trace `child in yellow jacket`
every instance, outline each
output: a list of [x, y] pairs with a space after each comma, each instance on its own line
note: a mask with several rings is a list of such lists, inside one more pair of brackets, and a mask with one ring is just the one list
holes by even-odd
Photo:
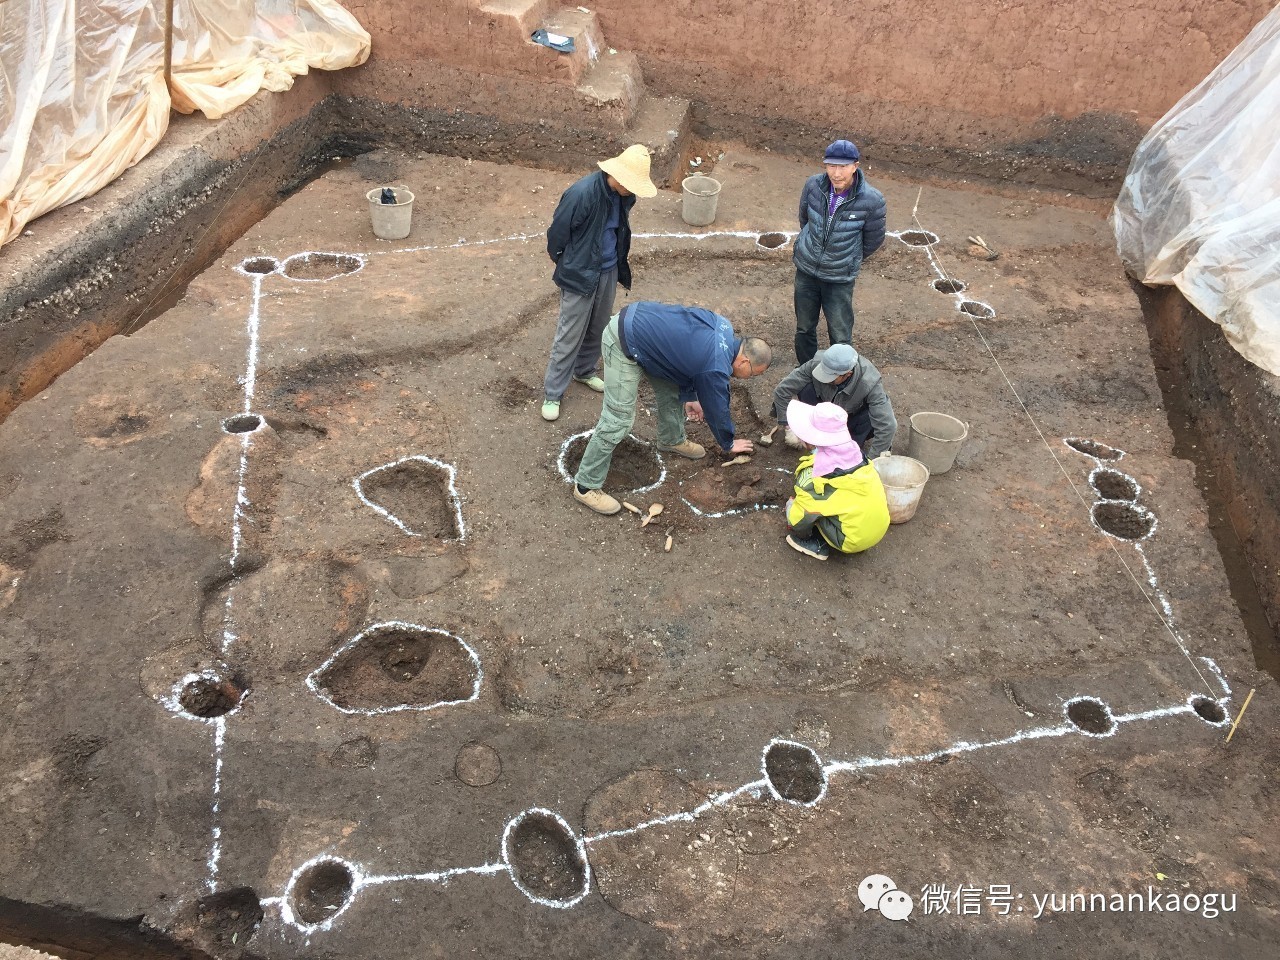
[[866, 459], [848, 431], [846, 410], [832, 403], [809, 405], [793, 399], [787, 407], [788, 425], [797, 436], [814, 447], [814, 452], [801, 458], [795, 472], [794, 496], [787, 502], [788, 544], [798, 551], [819, 560], [826, 560], [832, 548], [844, 553], [856, 553], [872, 547], [882, 539], [889, 526], [887, 498], [878, 473]]

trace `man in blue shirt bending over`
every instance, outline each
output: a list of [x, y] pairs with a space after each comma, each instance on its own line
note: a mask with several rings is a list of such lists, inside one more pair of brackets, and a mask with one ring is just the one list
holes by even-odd
[[761, 338], [737, 338], [728, 319], [703, 308], [637, 301], [612, 317], [601, 337], [605, 381], [602, 413], [576, 473], [573, 496], [596, 513], [611, 515], [622, 509], [619, 501], [602, 491], [615, 447], [628, 435], [634, 423], [640, 379], [647, 376], [656, 395], [658, 411], [658, 449], [696, 460], [706, 455], [704, 447], [686, 438], [685, 419], [705, 420], [724, 453], [751, 453], [752, 440], [735, 437], [729, 410], [730, 378], [746, 379], [765, 373], [771, 361], [771, 349]]

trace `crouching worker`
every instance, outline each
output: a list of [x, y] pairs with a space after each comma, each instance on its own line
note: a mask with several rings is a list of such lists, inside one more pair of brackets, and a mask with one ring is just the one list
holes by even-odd
[[843, 553], [856, 553], [872, 547], [884, 537], [890, 523], [886, 494], [879, 475], [849, 433], [847, 412], [835, 404], [826, 402], [811, 405], [792, 399], [787, 408], [787, 421], [791, 430], [815, 450], [801, 458], [795, 472], [794, 496], [786, 502], [787, 544], [798, 551], [819, 560], [826, 560], [832, 548]]

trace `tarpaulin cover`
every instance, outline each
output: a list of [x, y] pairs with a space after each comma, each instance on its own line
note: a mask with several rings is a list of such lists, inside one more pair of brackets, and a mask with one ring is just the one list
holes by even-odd
[[364, 63], [369, 51], [370, 35], [334, 0], [175, 0], [172, 102], [163, 77], [165, 0], [13, 0], [0, 3], [0, 244], [19, 234], [27, 222], [50, 210], [93, 194], [151, 151], [167, 130], [170, 107], [189, 113], [197, 110], [216, 120], [262, 90], [283, 91], [310, 68], [333, 70]]
[[1261, 22], [1222, 63], [1150, 130], [1136, 151], [1112, 215], [1119, 253], [1129, 273], [1146, 284], [1175, 284], [1190, 303], [1221, 326], [1229, 342], [1247, 360], [1274, 375], [1280, 375], [1280, 5]]

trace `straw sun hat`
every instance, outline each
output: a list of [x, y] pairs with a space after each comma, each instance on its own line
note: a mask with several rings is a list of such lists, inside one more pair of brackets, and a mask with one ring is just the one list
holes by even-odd
[[627, 148], [617, 156], [598, 163], [599, 168], [612, 177], [623, 187], [638, 197], [649, 198], [656, 196], [658, 190], [649, 177], [651, 164], [649, 149], [642, 145], [637, 144]]

